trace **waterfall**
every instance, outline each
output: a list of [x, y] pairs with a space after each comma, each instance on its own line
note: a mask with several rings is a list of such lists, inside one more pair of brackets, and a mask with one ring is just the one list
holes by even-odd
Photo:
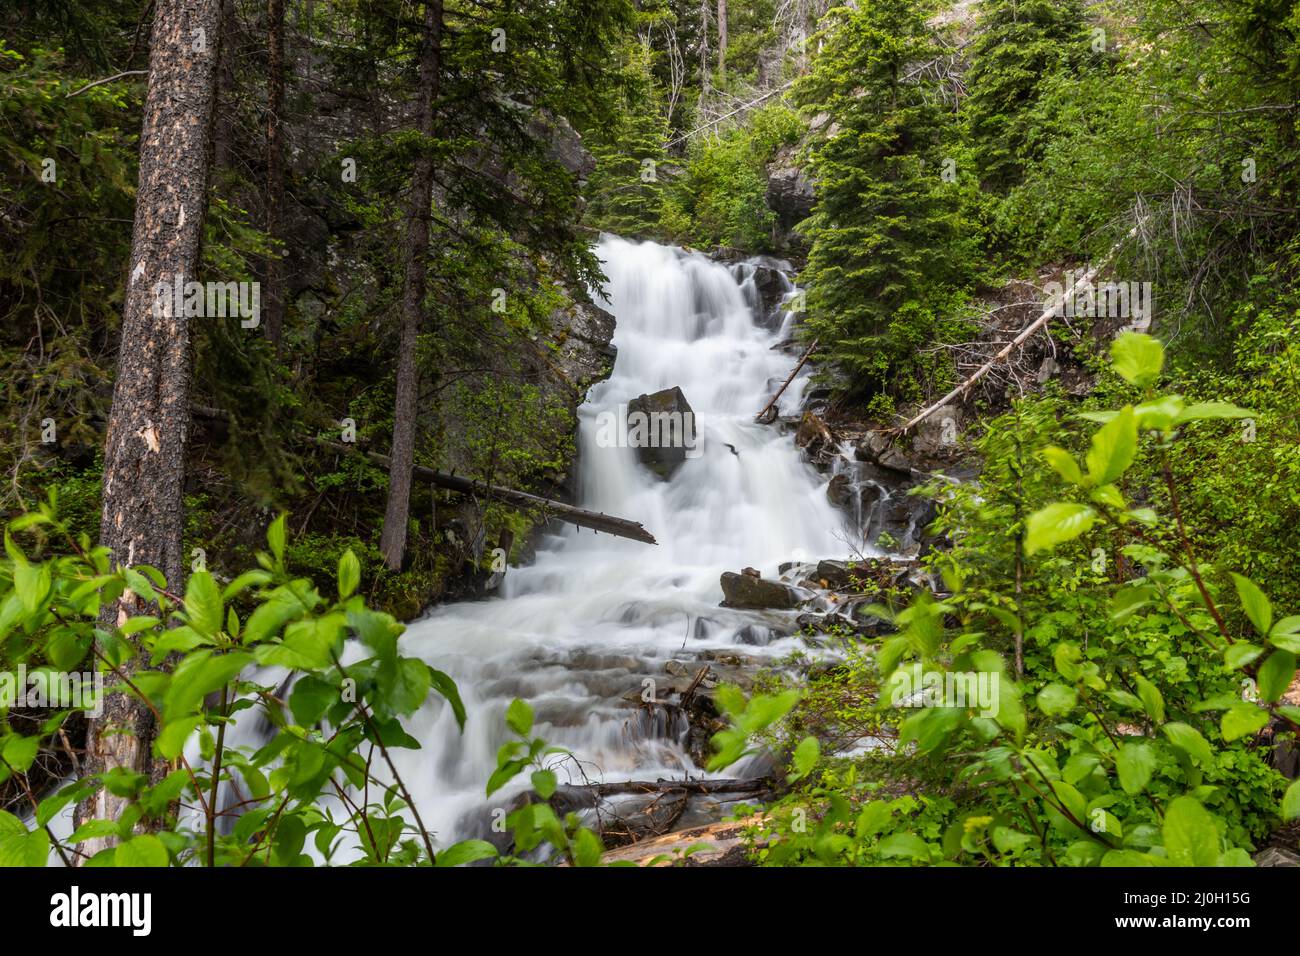
[[[533, 564], [507, 570], [498, 598], [439, 606], [407, 626], [400, 648], [452, 676], [469, 714], [462, 734], [446, 701], [434, 695], [405, 724], [421, 748], [389, 750], [438, 847], [471, 837], [487, 837], [528, 782], [526, 774], [488, 799], [484, 793], [501, 745], [511, 739], [503, 714], [516, 696], [530, 702], [536, 714], [534, 733], [573, 755], [554, 765], [561, 784], [704, 777], [687, 751], [687, 723], [680, 711], [638, 706], [650, 680], [661, 700], [677, 674], [694, 674], [701, 658], [725, 653], [772, 661], [805, 646], [794, 636], [796, 611], [747, 611], [723, 608], [720, 574], [752, 566], [774, 578], [783, 564], [849, 555], [844, 515], [828, 503], [827, 482], [804, 460], [787, 431], [754, 423], [754, 416], [789, 373], [794, 358], [777, 348], [794, 320], [789, 313], [774, 326], [761, 324], [752, 265], [727, 266], [677, 248], [604, 237], [596, 248], [608, 280], [602, 290], [616, 319], [616, 358], [610, 378], [594, 387], [579, 412], [579, 505], [641, 521], [659, 540], [654, 546], [567, 526], [541, 540]], [[608, 418], [639, 395], [679, 386], [694, 411], [696, 447], [669, 480], [662, 480], [639, 462], [636, 449], [609, 440]], [[259, 711], [241, 713], [226, 740], [233, 746], [261, 746], [270, 727]], [[783, 411], [798, 409], [807, 373], [780, 399]], [[254, 679], [276, 685], [288, 676], [279, 668], [263, 668]], [[188, 759], [201, 761], [197, 740], [189, 742]], [[362, 656], [362, 648], [352, 643], [344, 660]]]
[[[773, 577], [784, 561], [847, 555], [848, 547], [837, 534], [844, 517], [828, 503], [824, 479], [802, 459], [790, 435], [753, 422], [754, 415], [789, 372], [792, 357], [775, 348], [781, 333], [759, 325], [750, 272], [671, 247], [604, 237], [596, 248], [607, 278], [604, 290], [616, 324], [617, 357], [610, 378], [594, 387], [579, 412], [579, 505], [639, 520], [659, 539], [654, 547], [571, 527], [543, 541], [533, 565], [508, 570], [499, 599], [442, 606], [411, 624], [403, 640], [404, 653], [420, 656], [456, 679], [470, 717], [461, 735], [445, 702], [432, 699], [409, 723], [423, 749], [394, 751], [401, 774], [440, 845], [485, 831], [494, 808], [505, 808], [523, 783], [485, 799], [484, 784], [496, 765], [496, 751], [509, 737], [503, 713], [514, 696], [530, 701], [537, 715], [536, 733], [575, 756], [556, 767], [561, 781], [651, 779], [702, 775], [683, 749], [684, 726], [659, 726], [635, 705], [647, 679], [671, 684], [664, 667], [672, 657], [691, 662], [704, 650], [739, 649], [752, 656], [778, 657], [801, 645], [789, 636], [764, 646], [753, 642], [775, 618], [791, 624], [793, 612], [744, 612], [721, 608], [720, 572], [752, 566]], [[638, 462], [635, 449], [601, 441], [601, 423], [636, 396], [679, 385], [695, 413], [700, 453], [663, 482]], [[784, 410], [797, 408], [804, 383], [800, 378], [781, 399]]]

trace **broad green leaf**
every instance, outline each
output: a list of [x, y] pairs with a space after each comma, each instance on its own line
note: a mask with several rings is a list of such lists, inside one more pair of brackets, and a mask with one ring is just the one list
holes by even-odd
[[179, 756], [184, 749], [186, 743], [201, 721], [199, 716], [175, 717], [167, 721], [155, 741], [155, 746], [160, 754], [168, 760], [172, 760]]
[[140, 835], [118, 845], [114, 863], [118, 867], [166, 867], [168, 863], [168, 855], [165, 846], [157, 837], [150, 835]]
[[224, 617], [224, 609], [219, 591], [211, 575], [206, 570], [191, 574], [187, 583], [185, 598], [186, 613], [190, 626], [200, 633], [209, 636], [214, 636], [221, 631]]
[[1178, 722], [1173, 722], [1163, 725], [1161, 729], [1166, 735], [1172, 744], [1204, 767], [1212, 767], [1214, 763], [1213, 753], [1207, 741], [1201, 733], [1186, 723]]
[[1114, 483], [1130, 467], [1136, 455], [1138, 435], [1135, 416], [1132, 407], [1125, 407], [1114, 420], [1105, 425], [1094, 434], [1086, 458], [1089, 483], [1099, 487]]
[[1300, 615], [1293, 615], [1278, 620], [1273, 626], [1270, 632], [1270, 637], [1275, 636], [1300, 634]]
[[1260, 635], [1265, 636], [1269, 634], [1273, 619], [1273, 612], [1270, 602], [1257, 585], [1249, 579], [1236, 573], [1231, 573], [1245, 613]]
[[27, 737], [21, 736], [10, 736], [4, 743], [2, 754], [5, 762], [14, 770], [20, 773], [25, 773], [31, 766], [39, 752], [40, 738], [36, 736]]
[[1285, 793], [1282, 801], [1281, 814], [1284, 821], [1290, 821], [1300, 817], [1300, 779], [1291, 783]]
[[1090, 529], [1096, 521], [1097, 515], [1093, 508], [1086, 505], [1070, 503], [1055, 503], [1035, 512], [1028, 518], [1025, 544], [1026, 552], [1030, 554], [1053, 547], [1061, 543], [1072, 540]]
[[878, 851], [882, 858], [889, 859], [905, 858], [918, 862], [929, 862], [930, 858], [929, 845], [919, 837], [910, 833], [895, 833], [881, 840], [878, 846]]
[[1168, 806], [1163, 823], [1162, 832], [1166, 852], [1171, 863], [1177, 866], [1210, 867], [1218, 864], [1220, 853], [1220, 839], [1213, 818], [1195, 798], [1187, 796], [1175, 798]]
[[25, 609], [29, 613], [36, 611], [46, 600], [49, 596], [52, 584], [50, 568], [47, 564], [30, 564], [25, 561], [13, 565], [13, 577], [14, 589], [19, 596]]
[[289, 701], [294, 718], [301, 726], [310, 727], [320, 720], [329, 708], [340, 701], [342, 689], [313, 674], [307, 674], [295, 682]]
[[273, 578], [269, 572], [261, 569], [254, 569], [240, 574], [223, 589], [222, 595], [223, 601], [229, 601], [251, 587], [269, 583]]
[[1077, 692], [1072, 688], [1059, 683], [1052, 683], [1044, 687], [1037, 695], [1037, 705], [1042, 712], [1049, 716], [1059, 716], [1069, 712], [1074, 708], [1077, 702]]
[[1221, 719], [1221, 732], [1226, 742], [1254, 734], [1267, 725], [1269, 718], [1268, 711], [1250, 703], [1240, 702], [1224, 713]]
[[1225, 663], [1228, 668], [1234, 670], [1243, 668], [1263, 654], [1266, 649], [1257, 645], [1241, 641], [1237, 641], [1227, 647], [1224, 653]]
[[1123, 332], [1111, 344], [1112, 364], [1114, 371], [1131, 384], [1144, 388], [1154, 385], [1158, 380], [1164, 364], [1164, 348], [1158, 340], [1148, 335], [1134, 332]]
[[43, 867], [47, 865], [49, 846], [48, 834], [42, 829], [31, 831], [15, 816], [0, 809], [0, 868], [21, 867]]
[[1184, 400], [1179, 395], [1168, 395], [1141, 403], [1135, 407], [1134, 412], [1139, 430], [1168, 430], [1177, 422], [1184, 409]]
[[1295, 654], [1278, 648], [1270, 655], [1257, 672], [1260, 695], [1265, 702], [1272, 703], [1277, 701], [1291, 684], [1295, 674], [1297, 658]]
[[[585, 828], [580, 829], [574, 840], [573, 849], [573, 858], [575, 866], [584, 867], [591, 867], [599, 865], [604, 848], [598, 836], [592, 830]], [[710, 846], [706, 844], [696, 844], [686, 851], [687, 855], [702, 848]]]
[[540, 769], [532, 773], [530, 779], [533, 789], [543, 800], [549, 800], [556, 790], [557, 786], [557, 779], [555, 773], [548, 769]]
[[360, 580], [360, 564], [352, 550], [348, 549], [339, 560], [338, 569], [338, 591], [340, 600], [346, 599], [355, 592]]
[[1159, 689], [1150, 681], [1141, 675], [1134, 675], [1134, 681], [1138, 690], [1138, 696], [1142, 700], [1144, 708], [1147, 714], [1155, 724], [1161, 724], [1165, 718], [1165, 710], [1163, 697]]
[[1177, 417], [1177, 423], [1206, 419], [1239, 419], [1252, 417], [1255, 413], [1226, 402], [1212, 401], [1214, 402], [1195, 403], [1185, 408]]
[[814, 736], [805, 736], [796, 748], [792, 756], [793, 772], [787, 776], [787, 783], [803, 778], [814, 769], [820, 756], [820, 748], [818, 739]]
[[429, 668], [431, 683], [434, 690], [447, 700], [453, 711], [459, 729], [463, 731], [466, 719], [466, 712], [457, 687], [453, 679], [443, 672], [433, 668]]
[[1117, 770], [1120, 783], [1125, 792], [1131, 795], [1135, 795], [1143, 791], [1149, 782], [1157, 766], [1157, 758], [1154, 748], [1147, 743], [1125, 742], [1116, 755]]
[[532, 709], [529, 704], [521, 699], [515, 698], [507, 709], [506, 716], [507, 725], [519, 736], [526, 736], [531, 732], [534, 717]]
[[1047, 462], [1063, 479], [1072, 484], [1080, 486], [1083, 482], [1083, 474], [1074, 457], [1066, 450], [1053, 446], [1042, 449], [1042, 455]]
[[165, 720], [170, 721], [174, 718], [188, 715], [198, 708], [207, 694], [224, 686], [252, 661], [251, 655], [242, 652], [219, 655], [214, 655], [212, 651], [202, 650], [187, 655], [177, 666], [165, 695], [163, 711]]
[[440, 867], [452, 867], [485, 859], [496, 859], [499, 855], [497, 850], [491, 843], [481, 840], [467, 840], [455, 844], [437, 854], [435, 866]]
[[287, 514], [281, 513], [272, 523], [269, 527], [267, 533], [268, 546], [278, 562], [282, 562], [286, 544], [286, 530]]

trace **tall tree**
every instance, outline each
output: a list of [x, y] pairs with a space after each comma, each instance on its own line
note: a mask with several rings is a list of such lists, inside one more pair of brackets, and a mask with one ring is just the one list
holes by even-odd
[[728, 43], [728, 15], [727, 0], [717, 0], [718, 59], [718, 71], [720, 80], [725, 84], [726, 58]]
[[1090, 59], [1083, 9], [1077, 0], [985, 0], [968, 55], [970, 66], [966, 78], [969, 95], [964, 106], [970, 138], [975, 146], [983, 185], [1000, 191], [1019, 183], [1025, 166], [1041, 156], [1043, 148], [1055, 131], [1034, 108], [1046, 81], [1055, 74], [1077, 70]]
[[868, 0], [857, 10], [842, 8], [832, 11], [823, 34], [825, 44], [811, 74], [799, 80], [795, 96], [807, 111], [828, 113], [834, 125], [814, 153], [818, 200], [813, 214], [800, 228], [813, 240], [805, 276], [809, 284], [810, 334], [820, 337], [822, 350], [852, 374], [851, 389], [861, 395], [907, 385], [897, 372], [916, 360], [916, 347], [929, 340], [935, 318], [931, 307], [960, 259], [954, 202], [943, 194], [941, 143], [944, 119], [935, 90], [917, 66], [935, 58], [938, 52], [923, 13], [911, 0]]
[[[136, 208], [114, 392], [104, 451], [101, 539], [119, 566], [150, 565], [162, 571], [169, 589], [180, 589], [183, 571], [184, 479], [188, 429], [191, 368], [189, 317], [176, 311], [173, 296], [157, 294], [159, 289], [183, 288], [197, 273], [207, 201], [210, 140], [220, 42], [221, 0], [156, 0], [151, 37], [148, 91], [144, 107]], [[92, 774], [119, 768], [149, 773], [154, 722], [145, 702], [125, 693], [106, 696], [102, 715], [90, 722], [85, 769]], [[82, 809], [82, 816], [117, 819], [126, 801], [101, 788]], [[144, 601], [129, 591], [104, 610], [107, 624], [141, 611]]]
[[[283, 150], [283, 113], [285, 82], [284, 53], [284, 0], [269, 0], [267, 26], [267, 104], [266, 139], [265, 231], [272, 240], [283, 240], [283, 207], [284, 185]], [[284, 289], [282, 260], [276, 252], [267, 256], [264, 263], [264, 287], [260, 298], [266, 337], [275, 346], [280, 345], [284, 316]]]
[[388, 568], [399, 571], [405, 554], [416, 430], [417, 400], [416, 350], [426, 291], [432, 197], [436, 161], [429, 142], [436, 134], [434, 104], [440, 87], [443, 0], [425, 2], [419, 69], [417, 130], [425, 140], [415, 163], [407, 204], [403, 253], [404, 264], [399, 353], [397, 357], [395, 406], [388, 493], [380, 549]]

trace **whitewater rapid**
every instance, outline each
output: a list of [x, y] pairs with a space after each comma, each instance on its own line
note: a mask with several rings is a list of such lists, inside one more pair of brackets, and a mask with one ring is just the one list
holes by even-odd
[[[752, 566], [772, 577], [783, 562], [848, 556], [842, 515], [828, 503], [825, 480], [802, 458], [790, 435], [753, 418], [790, 371], [792, 358], [775, 347], [789, 331], [790, 314], [775, 331], [758, 323], [751, 265], [725, 266], [701, 255], [666, 246], [604, 237], [596, 248], [608, 281], [602, 287], [616, 321], [617, 358], [609, 379], [593, 387], [579, 412], [578, 505], [643, 522], [659, 541], [653, 546], [567, 526], [542, 541], [533, 564], [508, 570], [498, 598], [442, 606], [409, 625], [401, 647], [456, 679], [469, 716], [462, 735], [445, 701], [431, 700], [408, 724], [423, 749], [392, 751], [424, 821], [441, 845], [483, 833], [527, 780], [487, 798], [483, 794], [500, 746], [510, 738], [503, 715], [513, 697], [526, 698], [536, 710], [536, 733], [575, 755], [555, 767], [562, 781], [700, 777], [683, 746], [684, 726], [647, 726], [634, 702], [647, 678], [668, 684], [664, 666], [672, 657], [691, 662], [701, 651], [734, 648], [751, 656], [780, 657], [799, 646], [795, 637], [754, 644], [756, 614], [721, 608], [720, 573]], [[669, 481], [660, 481], [637, 461], [635, 450], [601, 441], [601, 417], [642, 394], [679, 385], [694, 411], [703, 453], [686, 461]], [[782, 396], [781, 411], [797, 410], [807, 378], [798, 378]]]

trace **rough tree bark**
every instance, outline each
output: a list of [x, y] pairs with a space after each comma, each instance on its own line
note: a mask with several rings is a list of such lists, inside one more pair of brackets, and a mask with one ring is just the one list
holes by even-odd
[[[199, 262], [202, 227], [205, 218], [212, 120], [220, 45], [221, 0], [156, 0], [152, 31], [148, 91], [144, 107], [137, 200], [114, 395], [105, 443], [101, 537], [119, 566], [149, 564], [164, 572], [170, 590], [182, 588], [183, 480], [190, 414], [189, 399], [191, 367], [189, 319], [176, 314], [171, 296], [155, 296], [155, 284], [193, 281]], [[154, 722], [145, 704], [123, 693], [106, 695], [103, 714], [89, 723], [85, 769], [91, 774], [120, 767], [157, 776], [151, 757]], [[126, 801], [101, 789], [78, 808], [78, 818], [119, 818]], [[107, 623], [143, 611], [142, 602], [129, 593], [104, 611]], [[92, 854], [115, 841], [89, 841], [82, 849]]]
[[709, 52], [709, 0], [700, 0], [700, 24], [699, 39], [700, 47], [699, 51], [700, 57], [700, 84], [702, 92], [706, 92], [710, 89]]
[[[269, 0], [267, 30], [268, 61], [267, 88], [265, 229], [272, 240], [282, 240], [284, 184], [282, 118], [285, 84], [284, 59], [284, 0]], [[263, 273], [265, 286], [261, 291], [261, 313], [267, 338], [277, 349], [281, 341], [284, 315], [283, 264], [278, 254], [265, 258]]]
[[726, 57], [728, 43], [727, 0], [717, 0], [718, 61], [719, 80], [725, 83]]
[[[434, 169], [434, 160], [426, 149], [416, 161], [406, 211], [406, 231], [403, 249], [404, 277], [389, 484], [380, 550], [388, 568], [399, 571], [404, 559], [408, 524], [417, 412], [417, 383], [416, 348], [425, 294]], [[420, 58], [417, 124], [420, 134], [431, 138], [435, 133], [433, 103], [439, 93], [443, 0], [430, 0], [424, 4], [423, 37]]]

